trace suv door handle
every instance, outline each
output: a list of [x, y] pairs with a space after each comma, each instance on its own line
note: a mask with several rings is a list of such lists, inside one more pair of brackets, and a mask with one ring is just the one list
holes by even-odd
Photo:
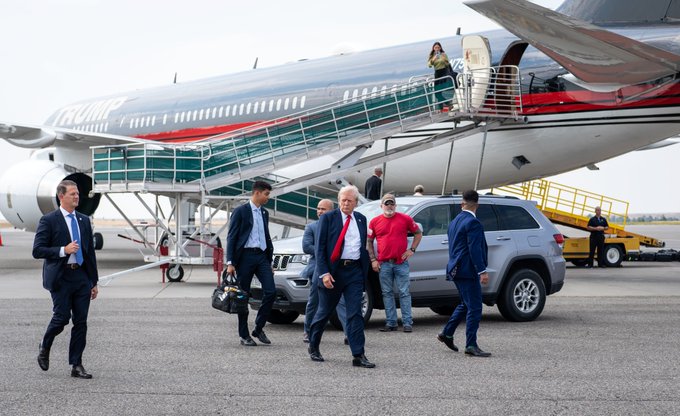
[[440, 243], [443, 244], [448, 244], [448, 239], [444, 240]]
[[495, 239], [498, 241], [504, 241], [511, 240], [511, 237], [500, 236]]

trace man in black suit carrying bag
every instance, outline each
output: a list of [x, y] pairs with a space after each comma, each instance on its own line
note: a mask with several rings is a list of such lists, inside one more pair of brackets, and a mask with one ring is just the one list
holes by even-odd
[[55, 337], [62, 332], [71, 318], [73, 324], [69, 348], [69, 363], [72, 367], [71, 377], [89, 379], [93, 376], [86, 372], [82, 364], [82, 356], [86, 345], [87, 321], [90, 302], [98, 296], [98, 274], [93, 239], [93, 233], [89, 217], [75, 211], [79, 201], [79, 191], [75, 182], [66, 179], [57, 186], [57, 195], [60, 202], [60, 208], [43, 216], [40, 221], [36, 233], [32, 252], [34, 259], [44, 258], [43, 271], [43, 287], [50, 291], [53, 303], [53, 315], [39, 348], [38, 362], [41, 369], [45, 371], [49, 369], [50, 350]]
[[[272, 186], [266, 182], [260, 180], [253, 183], [251, 198], [248, 203], [236, 208], [231, 216], [227, 238], [227, 273], [233, 276], [236, 272], [237, 282], [242, 290], [250, 292], [252, 279], [255, 274], [262, 285], [263, 297], [262, 302], [255, 321], [255, 328], [251, 334], [264, 344], [272, 344], [263, 330], [272, 308], [275, 298], [275, 287], [272, 266], [273, 245], [271, 239], [268, 226], [268, 212], [263, 207], [268, 201]], [[257, 346], [248, 330], [248, 309], [238, 315], [238, 329], [241, 346]]]

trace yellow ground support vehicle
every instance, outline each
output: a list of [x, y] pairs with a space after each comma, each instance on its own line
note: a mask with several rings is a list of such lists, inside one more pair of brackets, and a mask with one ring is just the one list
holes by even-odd
[[[628, 254], [636, 254], [640, 252], [640, 246], [653, 247], [664, 247], [665, 243], [655, 238], [634, 233], [625, 230], [628, 208], [627, 202], [596, 194], [544, 180], [536, 180], [492, 189], [494, 194], [515, 196], [524, 199], [536, 201], [538, 207], [548, 219], [554, 223], [588, 232], [587, 225], [589, 220], [597, 206], [601, 207], [602, 215], [608, 219], [609, 227], [605, 232], [605, 264], [610, 267], [618, 267]], [[567, 237], [564, 244], [564, 258], [578, 266], [584, 266], [587, 262], [589, 251], [589, 237], [571, 238]], [[612, 222], [614, 218], [621, 219], [621, 222]]]

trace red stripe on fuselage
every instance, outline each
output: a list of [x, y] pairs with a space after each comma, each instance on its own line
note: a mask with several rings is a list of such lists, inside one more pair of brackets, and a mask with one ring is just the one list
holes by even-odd
[[231, 132], [261, 123], [258, 120], [253, 122], [239, 123], [225, 125], [186, 129], [173, 131], [139, 135], [135, 136], [137, 138], [168, 143], [183, 143], [192, 142], [225, 133]]

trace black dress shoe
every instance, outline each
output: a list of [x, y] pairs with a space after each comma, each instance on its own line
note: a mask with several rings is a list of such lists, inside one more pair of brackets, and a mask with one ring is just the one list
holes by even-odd
[[240, 344], [244, 346], [252, 347], [257, 346], [257, 345], [252, 338], [248, 337], [249, 338], [241, 338], [240, 340]]
[[50, 351], [47, 349], [43, 348], [39, 345], [39, 354], [37, 358], [38, 363], [40, 367], [43, 371], [47, 371], [49, 368], [49, 357]]
[[442, 333], [441, 333], [437, 335], [438, 342], [439, 341], [443, 343], [450, 349], [457, 352], [459, 351], [458, 347], [454, 344], [453, 339], [453, 337], [450, 338], [446, 336]]
[[466, 347], [465, 352], [465, 354], [477, 357], [487, 357], [491, 356], [491, 353], [485, 352], [478, 347], [476, 346], [469, 346], [471, 347]]
[[267, 337], [263, 330], [258, 331], [260, 332], [253, 331], [251, 335], [255, 337], [261, 342], [268, 345], [272, 343], [271, 342]]
[[92, 375], [86, 372], [86, 371], [82, 365], [76, 365], [72, 367], [71, 376], [77, 378], [87, 379], [91, 379]]
[[325, 361], [320, 352], [318, 349], [314, 349], [313, 350], [311, 346], [309, 347], [308, 348], [308, 352], [310, 357], [312, 361], [321, 362]]
[[381, 332], [388, 332], [397, 331], [398, 329], [398, 327], [396, 326], [392, 326], [386, 325], [378, 330]]
[[353, 359], [352, 365], [355, 366], [366, 368], [374, 368], [375, 364], [370, 362], [366, 357], [364, 353], [359, 356], [355, 356]]

